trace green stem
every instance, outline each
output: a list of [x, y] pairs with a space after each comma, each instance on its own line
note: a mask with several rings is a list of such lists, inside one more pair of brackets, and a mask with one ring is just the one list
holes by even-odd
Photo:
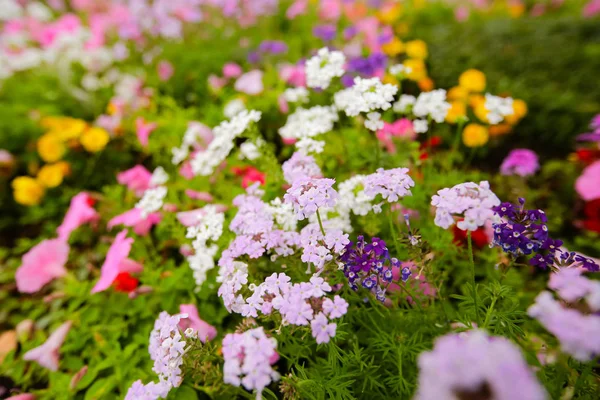
[[473, 292], [473, 298], [475, 309], [476, 323], [480, 326], [479, 310], [476, 284], [475, 277], [475, 268], [473, 252], [472, 246], [471, 231], [468, 231], [467, 235], [468, 243], [468, 248], [470, 260], [472, 276]]
[[487, 328], [489, 321], [497, 299], [495, 296], [492, 300], [491, 304], [486, 313], [485, 319], [483, 324], [483, 328]]
[[325, 232], [320, 215], [319, 211], [317, 208], [316, 213], [319, 225], [321, 232], [324, 237], [326, 236]]
[[396, 257], [400, 257], [400, 252], [398, 240], [396, 233], [396, 227], [394, 226], [394, 222], [392, 218], [393, 214], [391, 208], [391, 204], [388, 213], [388, 219], [390, 232], [392, 236], [392, 240], [394, 241], [394, 244], [396, 252]]

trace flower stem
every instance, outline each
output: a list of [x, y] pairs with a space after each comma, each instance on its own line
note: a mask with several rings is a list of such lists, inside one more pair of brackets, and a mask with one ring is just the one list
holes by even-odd
[[325, 232], [320, 215], [319, 211], [317, 208], [316, 213], [317, 217], [321, 233], [323, 233], [322, 234], [324, 238], [326, 236]]
[[475, 268], [473, 252], [472, 246], [471, 231], [468, 231], [467, 235], [468, 243], [468, 248], [470, 260], [472, 276], [473, 292], [473, 298], [475, 309], [476, 322], [480, 327], [479, 310], [477, 292], [476, 284], [475, 279]]

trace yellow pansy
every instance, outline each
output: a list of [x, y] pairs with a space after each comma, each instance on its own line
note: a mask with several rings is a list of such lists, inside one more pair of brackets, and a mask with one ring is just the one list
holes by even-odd
[[515, 124], [526, 115], [528, 110], [527, 105], [524, 101], [516, 98], [513, 102], [513, 114], [505, 117], [505, 121], [513, 126]]
[[37, 146], [37, 150], [40, 156], [44, 161], [49, 162], [55, 162], [61, 159], [66, 152], [66, 148], [63, 142], [57, 134], [53, 132], [48, 132], [38, 139]]
[[413, 40], [405, 43], [405, 50], [408, 56], [412, 58], [420, 59], [422, 60], [427, 58], [428, 54], [427, 46], [425, 42], [421, 40]]
[[103, 150], [109, 141], [109, 135], [104, 129], [96, 127], [91, 127], [84, 131], [84, 132], [81, 136], [80, 141], [83, 146], [87, 151], [92, 152], [97, 152]]
[[70, 168], [69, 164], [65, 162], [60, 162], [53, 164], [48, 164], [42, 167], [39, 171], [37, 175], [37, 179], [39, 183], [48, 188], [53, 188], [59, 186], [62, 182], [65, 175], [69, 172]]
[[36, 179], [26, 176], [16, 177], [12, 182], [14, 200], [18, 203], [27, 206], [31, 206], [39, 204], [44, 194], [44, 188]]
[[417, 83], [421, 91], [425, 91], [426, 92], [430, 91], [434, 89], [434, 82], [431, 78], [427, 77], [420, 79]]
[[63, 118], [64, 117], [49, 116], [45, 116], [47, 117], [43, 117], [40, 121], [40, 125], [48, 130], [52, 130], [60, 125]]
[[408, 59], [403, 62], [404, 66], [410, 69], [410, 73], [407, 73], [407, 77], [412, 80], [418, 81], [426, 77], [427, 77], [427, 73], [424, 61], [420, 59]]
[[459, 80], [459, 86], [469, 91], [474, 92], [481, 92], [485, 89], [486, 85], [486, 77], [484, 73], [478, 70], [474, 69], [470, 69], [465, 71], [460, 75]]
[[488, 142], [489, 136], [488, 130], [485, 126], [473, 123], [469, 123], [463, 130], [462, 135], [463, 143], [468, 147], [479, 147], [484, 145]]
[[390, 25], [397, 20], [400, 16], [402, 12], [402, 4], [393, 4], [395, 5], [388, 6], [383, 9], [377, 13], [378, 19], [385, 24]]
[[446, 121], [450, 123], [456, 123], [459, 118], [466, 116], [466, 107], [465, 103], [461, 101], [455, 100], [450, 103], [451, 107], [448, 112], [446, 116]]
[[382, 51], [386, 54], [390, 56], [395, 56], [404, 52], [405, 48], [403, 42], [398, 39], [398, 38], [394, 36], [392, 40], [389, 42], [382, 45]]

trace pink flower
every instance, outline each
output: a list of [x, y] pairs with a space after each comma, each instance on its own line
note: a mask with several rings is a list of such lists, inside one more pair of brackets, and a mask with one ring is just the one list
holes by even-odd
[[185, 161], [182, 165], [179, 170], [180, 175], [186, 179], [189, 180], [193, 179], [195, 176], [193, 170], [189, 161]]
[[261, 93], [264, 89], [263, 80], [263, 72], [259, 70], [252, 70], [240, 76], [235, 83], [234, 87], [236, 91], [242, 92], [249, 95], [257, 95]]
[[225, 78], [235, 78], [239, 77], [242, 73], [242, 69], [238, 64], [234, 63], [226, 63], [223, 67], [223, 74]]
[[148, 145], [149, 136], [152, 132], [152, 131], [156, 129], [157, 125], [156, 123], [147, 123], [142, 117], [138, 117], [135, 122], [136, 128], [136, 134], [140, 143], [145, 147]]
[[291, 20], [292, 19], [296, 18], [297, 16], [305, 14], [308, 4], [308, 0], [295, 0], [293, 4], [287, 9], [286, 14], [286, 18]]
[[40, 365], [52, 371], [58, 371], [59, 355], [59, 351], [71, 327], [72, 323], [71, 321], [67, 321], [54, 331], [46, 341], [44, 344], [31, 350], [24, 354], [23, 359], [29, 361], [35, 361]]
[[[183, 211], [176, 214], [176, 217], [181, 224], [187, 227], [199, 225], [198, 224], [200, 220], [207, 212], [202, 208], [198, 208], [200, 209], [196, 209], [188, 211]], [[226, 206], [221, 204], [216, 204], [216, 212], [224, 212], [227, 208]]]
[[211, 202], [214, 200], [212, 195], [210, 193], [206, 192], [201, 192], [190, 189], [185, 189], [185, 193], [190, 199], [199, 200], [207, 202]]
[[455, 9], [455, 19], [459, 22], [463, 22], [467, 20], [469, 18], [470, 12], [469, 8], [463, 5], [459, 6]]
[[208, 78], [208, 83], [211, 88], [214, 91], [218, 91], [227, 84], [227, 80], [228, 79], [219, 77], [213, 74], [210, 74]]
[[584, 6], [583, 11], [583, 16], [586, 18], [590, 18], [598, 14], [600, 14], [600, 0], [591, 0]]
[[92, 290], [91, 293], [96, 293], [105, 290], [110, 287], [117, 275], [121, 272], [128, 272], [121, 269], [131, 267], [131, 263], [126, 261], [133, 243], [133, 238], [126, 238], [128, 231], [123, 229], [116, 237], [108, 251], [104, 263], [101, 268], [101, 277]]
[[306, 87], [306, 78], [304, 65], [294, 65], [288, 64], [280, 67], [279, 71], [279, 75], [282, 80], [291, 85], [298, 87], [303, 86], [301, 87]]
[[153, 226], [157, 224], [161, 221], [162, 217], [160, 213], [151, 213], [145, 218], [142, 217], [141, 209], [137, 208], [132, 209], [114, 217], [109, 221], [107, 227], [111, 230], [114, 226], [121, 225], [129, 227], [133, 227], [134, 232], [138, 235], [143, 236], [147, 235]]
[[215, 327], [207, 323], [201, 319], [198, 313], [197, 307], [192, 304], [180, 304], [180, 313], [189, 315], [187, 316], [189, 317], [181, 319], [179, 323], [179, 327], [183, 330], [190, 328], [197, 332], [199, 338], [204, 344], [207, 340], [211, 340], [215, 338], [217, 334], [217, 331]]
[[342, 9], [342, 5], [340, 0], [320, 0], [319, 16], [323, 19], [328, 20], [336, 20], [340, 17]]
[[289, 111], [289, 106], [284, 96], [283, 95], [279, 95], [281, 96], [278, 96], [277, 101], [280, 112], [287, 114]]
[[128, 170], [122, 172], [117, 175], [117, 181], [121, 184], [127, 185], [129, 189], [135, 192], [138, 197], [141, 197], [145, 191], [149, 188], [150, 184], [150, 180], [152, 175], [144, 166], [140, 165], [136, 165], [136, 166]]
[[168, 81], [173, 75], [174, 73], [174, 68], [172, 64], [170, 62], [166, 61], [162, 61], [158, 63], [157, 68], [158, 75], [160, 80], [164, 82]]
[[99, 215], [92, 206], [96, 202], [87, 192], [81, 192], [72, 198], [67, 212], [61, 225], [57, 229], [58, 238], [66, 242], [69, 238], [71, 232], [80, 226], [91, 221], [95, 221], [99, 219]]
[[56, 278], [64, 276], [67, 272], [64, 266], [68, 258], [69, 250], [69, 245], [63, 240], [59, 239], [43, 240], [31, 249], [23, 256], [21, 265], [16, 272], [15, 277], [18, 290], [23, 293], [34, 293], [41, 289], [42, 287]]
[[5, 400], [35, 400], [35, 396], [33, 394], [27, 393], [22, 393], [24, 394], [20, 394], [13, 396], [9, 397]]
[[582, 173], [577, 179], [575, 183], [575, 188], [579, 195], [586, 201], [594, 200], [600, 198], [600, 161], [596, 161], [584, 169]]

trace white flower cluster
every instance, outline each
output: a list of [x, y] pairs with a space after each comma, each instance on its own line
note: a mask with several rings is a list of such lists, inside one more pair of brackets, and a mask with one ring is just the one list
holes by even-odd
[[350, 211], [356, 215], [364, 216], [373, 211], [377, 211], [378, 207], [374, 207], [372, 203], [374, 197], [370, 196], [367, 196], [364, 191], [364, 183], [365, 175], [356, 175], [338, 184], [338, 195], [339, 193], [338, 208], [344, 213], [348, 215]]
[[189, 227], [186, 236], [188, 238], [193, 238], [192, 246], [195, 253], [187, 258], [196, 283], [197, 291], [206, 280], [206, 276], [208, 271], [214, 268], [215, 264], [214, 259], [218, 250], [218, 246], [214, 244], [208, 246], [207, 242], [210, 240], [214, 242], [220, 238], [223, 232], [223, 226], [225, 218], [223, 212], [218, 212], [216, 206], [212, 205], [208, 205], [203, 208], [203, 216], [200, 217], [198, 225]]
[[338, 51], [330, 51], [326, 47], [319, 50], [316, 56], [313, 57], [308, 60], [305, 65], [306, 81], [308, 87], [325, 89], [330, 86], [331, 80], [335, 77], [340, 77], [345, 73], [344, 66], [346, 60], [344, 54]]
[[415, 104], [416, 100], [415, 96], [404, 94], [402, 94], [399, 99], [398, 101], [393, 104], [393, 108], [394, 112], [401, 113], [406, 113], [409, 111], [409, 107], [413, 106]]
[[240, 151], [239, 158], [242, 159], [254, 160], [260, 157], [261, 153], [260, 149], [265, 143], [261, 137], [253, 141], [249, 140], [245, 142], [240, 145]]
[[286, 89], [283, 93], [283, 97], [287, 102], [294, 103], [305, 103], [309, 101], [309, 92], [306, 88], [302, 87], [298, 87], [294, 88], [290, 88]]
[[504, 98], [487, 93], [485, 96], [485, 108], [488, 112], [487, 117], [488, 121], [492, 124], [497, 124], [501, 122], [505, 117], [514, 114], [513, 105], [513, 99], [509, 97]]
[[159, 187], [147, 189], [144, 193], [142, 198], [136, 203], [135, 207], [141, 210], [141, 214], [144, 219], [150, 214], [159, 210], [162, 208], [164, 199], [167, 193], [167, 188], [163, 186], [159, 186]]
[[205, 151], [197, 153], [190, 163], [193, 172], [197, 175], [207, 176], [211, 175], [215, 167], [224, 161], [234, 147], [234, 139], [244, 132], [252, 122], [258, 122], [261, 117], [261, 112], [253, 110], [245, 110], [234, 116], [230, 121], [224, 121], [213, 129], [214, 138], [207, 147]]
[[279, 129], [279, 133], [282, 138], [289, 139], [297, 139], [296, 148], [306, 154], [322, 152], [325, 142], [314, 140], [314, 137], [328, 132], [332, 130], [335, 122], [339, 119], [336, 108], [332, 106], [315, 106], [309, 109], [298, 108], [293, 114], [289, 115], [285, 125]]
[[364, 122], [365, 127], [370, 130], [372, 131], [376, 131], [383, 128], [384, 126], [384, 121], [381, 120], [381, 114], [377, 112], [371, 112], [367, 114], [367, 118]]
[[434, 91], [420, 93], [413, 106], [412, 111], [415, 116], [422, 118], [430, 117], [438, 123], [442, 123], [444, 120], [451, 106], [446, 100], [446, 92], [444, 89], [432, 90]]
[[267, 209], [270, 214], [274, 217], [275, 221], [283, 230], [288, 231], [295, 231], [297, 227], [297, 223], [298, 221], [292, 205], [288, 203], [284, 203], [279, 197], [273, 200], [268, 204]]
[[233, 99], [226, 104], [224, 108], [224, 113], [225, 117], [229, 118], [233, 118], [236, 115], [245, 110], [246, 110], [246, 107], [244, 103], [241, 99]]
[[490, 189], [488, 181], [483, 181], [478, 184], [473, 182], [469, 182], [458, 184], [451, 188], [446, 188], [439, 190], [437, 194], [432, 197], [431, 205], [436, 206], [436, 214], [434, 222], [437, 226], [447, 229], [455, 223], [454, 215], [461, 215], [465, 218], [457, 223], [458, 229], [473, 231], [482, 226], [494, 217], [494, 212], [492, 208], [500, 204], [500, 200]]
[[156, 187], [157, 186], [161, 186], [165, 184], [168, 180], [169, 176], [161, 165], [154, 170], [152, 175], [150, 179], [150, 186]]
[[210, 129], [203, 124], [196, 122], [190, 122], [186, 131], [184, 134], [181, 146], [179, 147], [173, 147], [171, 151], [172, 153], [172, 164], [177, 165], [184, 161], [188, 157], [190, 152], [190, 148], [195, 145], [197, 141], [201, 136], [202, 130], [210, 131]]
[[396, 76], [403, 74], [410, 74], [412, 71], [412, 69], [401, 64], [396, 64], [389, 67], [389, 73]]
[[363, 112], [368, 113], [379, 109], [386, 110], [390, 108], [395, 95], [398, 90], [397, 86], [389, 84], [382, 84], [378, 77], [364, 79], [360, 77], [355, 77], [353, 86], [335, 93], [334, 100], [336, 107], [340, 110], [344, 110], [347, 116], [356, 116]]

